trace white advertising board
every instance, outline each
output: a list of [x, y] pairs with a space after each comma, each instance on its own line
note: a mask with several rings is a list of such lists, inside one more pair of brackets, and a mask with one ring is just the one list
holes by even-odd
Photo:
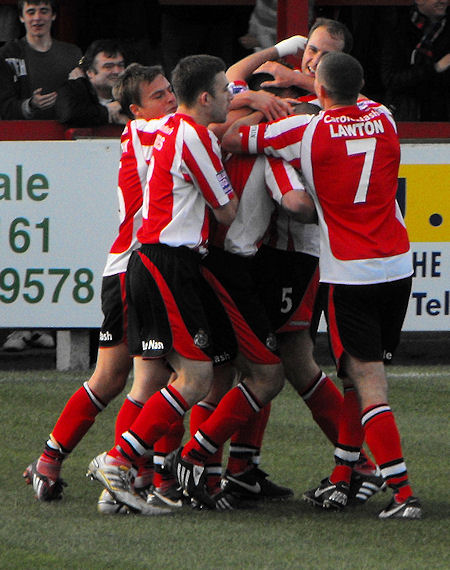
[[407, 331], [450, 331], [450, 144], [425, 144], [417, 143], [401, 145], [401, 165], [399, 174], [400, 186], [404, 194], [403, 202], [405, 206], [405, 219], [413, 251], [414, 275], [411, 297], [403, 329]]
[[100, 326], [102, 317], [100, 306], [101, 277], [107, 253], [115, 237], [118, 225], [117, 173], [120, 150], [120, 139], [93, 139], [72, 141], [0, 141], [0, 326], [9, 328], [24, 327], [88, 328]]
[[[100, 303], [101, 276], [107, 253], [115, 237], [119, 221], [116, 189], [120, 144], [118, 139], [92, 139], [72, 141], [54, 141], [0, 142], [0, 326], [7, 328], [94, 328], [100, 326], [102, 318]], [[450, 144], [409, 144], [402, 144], [402, 162], [400, 170], [400, 201], [404, 209], [414, 257], [415, 273], [412, 293], [404, 328], [409, 331], [445, 331], [450, 329]]]

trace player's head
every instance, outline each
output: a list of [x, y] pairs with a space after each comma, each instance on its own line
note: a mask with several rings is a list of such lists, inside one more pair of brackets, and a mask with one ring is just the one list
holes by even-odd
[[315, 87], [316, 93], [324, 108], [327, 108], [327, 104], [323, 104], [325, 99], [329, 102], [340, 105], [352, 105], [356, 103], [359, 94], [364, 84], [364, 74], [362, 66], [355, 58], [348, 54], [341, 52], [332, 52], [323, 56], [318, 66], [315, 81]]
[[319, 62], [323, 56], [327, 53], [335, 51], [349, 53], [353, 46], [353, 39], [351, 34], [345, 24], [335, 20], [324, 18], [318, 18], [312, 26], [308, 36], [308, 40], [303, 54], [301, 70], [307, 75], [314, 76]]
[[171, 86], [164, 74], [163, 69], [159, 66], [144, 66], [137, 63], [132, 63], [122, 72], [113, 88], [113, 96], [121, 105], [122, 110], [131, 118], [154, 119], [175, 112], [177, 105], [176, 99]]
[[197, 107], [209, 122], [225, 122], [232, 96], [228, 89], [228, 81], [225, 74], [226, 66], [222, 59], [209, 55], [201, 54], [188, 56], [180, 60], [172, 73], [172, 84], [179, 104], [189, 109]]
[[303, 95], [304, 91], [296, 86], [284, 87], [267, 86], [263, 87], [261, 85], [265, 82], [274, 80], [274, 76], [272, 74], [265, 72], [258, 72], [250, 75], [246, 80], [246, 82], [250, 90], [255, 91], [263, 90], [283, 98], [291, 98], [295, 99]]

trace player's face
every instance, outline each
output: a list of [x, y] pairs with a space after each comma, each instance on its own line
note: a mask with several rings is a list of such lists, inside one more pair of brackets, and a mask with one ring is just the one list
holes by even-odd
[[118, 53], [111, 57], [100, 51], [95, 57], [93, 64], [93, 69], [88, 70], [87, 74], [93, 86], [102, 89], [106, 88], [111, 89], [117, 80], [120, 73], [124, 70], [125, 64], [122, 54]]
[[53, 13], [51, 5], [43, 3], [39, 4], [33, 4], [25, 3], [20, 18], [25, 27], [27, 35], [30, 35], [36, 38], [50, 36], [52, 23], [55, 19], [56, 15]]
[[418, 8], [421, 13], [433, 20], [435, 18], [440, 18], [445, 15], [448, 4], [448, 0], [417, 0], [416, 3]]
[[226, 121], [231, 101], [233, 97], [228, 88], [228, 81], [224, 72], [221, 72], [216, 75], [213, 92], [210, 99], [210, 118], [209, 123], [222, 123]]
[[324, 26], [320, 26], [312, 33], [306, 46], [302, 60], [302, 72], [310, 76], [315, 76], [317, 66], [320, 60], [326, 53], [336, 51], [343, 51], [344, 45], [344, 38], [336, 37], [331, 36]]
[[131, 106], [131, 110], [136, 118], [141, 118], [147, 120], [160, 117], [175, 112], [177, 107], [176, 99], [171, 85], [167, 79], [162, 75], [158, 75], [152, 82], [145, 81], [140, 84], [140, 105]]

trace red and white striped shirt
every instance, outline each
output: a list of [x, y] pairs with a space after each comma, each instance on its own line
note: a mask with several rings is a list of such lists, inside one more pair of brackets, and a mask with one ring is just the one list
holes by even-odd
[[395, 199], [400, 158], [400, 149], [395, 124], [389, 111], [383, 106], [368, 100], [362, 100], [355, 105], [321, 112], [318, 116], [293, 116], [270, 123], [241, 128], [243, 148], [251, 152], [262, 152], [283, 158], [302, 171], [318, 211], [320, 232], [320, 266], [321, 280], [328, 283], [367, 284], [396, 280], [412, 274], [411, 252], [406, 227]]
[[241, 155], [233, 155], [224, 163], [233, 188], [239, 199], [239, 205], [235, 219], [230, 226], [218, 224], [213, 233], [213, 243], [229, 252], [244, 256], [252, 256], [256, 254], [271, 220], [271, 216], [275, 208], [275, 202], [280, 206], [283, 195], [292, 190], [305, 191], [298, 174], [286, 161], [272, 157]]
[[120, 222], [119, 233], [109, 252], [103, 276], [115, 275], [126, 271], [129, 258], [133, 250], [137, 248], [140, 244], [137, 239], [137, 232], [142, 224], [142, 207], [143, 197], [151, 151], [156, 134], [155, 123], [141, 119], [131, 121], [126, 125], [121, 138], [121, 157], [118, 178], [118, 186], [117, 190], [119, 205], [119, 218]]
[[209, 216], [207, 205], [214, 209], [229, 203], [233, 195], [233, 190], [223, 166], [219, 144], [215, 135], [205, 127], [198, 124], [190, 117], [179, 113], [167, 117], [162, 121], [148, 121], [157, 125], [154, 145], [149, 166], [143, 204], [143, 223], [138, 233], [138, 238], [141, 243], [162, 243], [173, 247], [186, 246], [205, 254], [209, 231]]

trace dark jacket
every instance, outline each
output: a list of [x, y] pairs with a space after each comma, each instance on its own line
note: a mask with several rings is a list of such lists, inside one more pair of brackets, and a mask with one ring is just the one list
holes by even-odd
[[397, 121], [450, 121], [450, 70], [438, 74], [434, 68], [434, 64], [450, 51], [450, 20], [449, 15], [444, 28], [433, 43], [433, 56], [429, 57], [422, 53], [417, 53], [415, 64], [411, 64], [411, 55], [422, 37], [422, 32], [411, 22], [409, 10], [399, 8], [397, 13], [398, 17], [391, 28], [386, 30], [383, 43], [381, 58], [381, 75], [386, 91], [385, 103], [393, 110], [394, 116]]
[[109, 115], [107, 107], [100, 103], [97, 95], [88, 78], [84, 77], [71, 80], [67, 80], [64, 84], [58, 91], [58, 95], [56, 103], [56, 117], [58, 121], [77, 127], [87, 127], [108, 124], [109, 120]]
[[41, 87], [44, 93], [57, 90], [67, 78], [70, 72], [79, 62], [81, 55], [81, 50], [73, 44], [53, 40], [51, 48], [46, 52], [38, 52], [28, 45], [25, 38], [20, 38], [8, 42], [0, 48], [0, 55], [9, 67], [9, 72], [1, 63], [0, 68], [0, 116], [4, 119], [54, 119], [54, 108], [43, 110], [30, 110], [26, 104], [33, 94], [34, 89]]
[[21, 107], [22, 102], [18, 97], [18, 95], [14, 78], [14, 74], [10, 66], [6, 63], [4, 59], [0, 57], [0, 119], [19, 120], [24, 118]]

